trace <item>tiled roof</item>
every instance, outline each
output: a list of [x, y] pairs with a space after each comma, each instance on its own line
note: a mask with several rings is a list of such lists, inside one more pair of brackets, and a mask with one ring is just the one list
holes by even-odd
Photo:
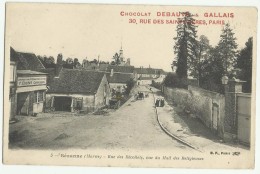
[[109, 83], [125, 83], [132, 78], [133, 78], [133, 75], [132, 74], [120, 73], [113, 73], [112, 77], [110, 74], [111, 73], [106, 73], [107, 79]]
[[10, 50], [11, 58], [12, 61], [16, 61], [17, 63], [17, 70], [29, 70], [36, 71], [40, 69], [44, 69], [45, 68], [38, 58], [37, 58], [35, 54], [31, 53], [27, 53], [19, 52], [15, 51], [11, 46]]
[[121, 66], [109, 65], [107, 68], [107, 72], [111, 72], [111, 69], [113, 69], [113, 72], [126, 73], [133, 73], [134, 71], [134, 66]]
[[148, 68], [135, 68], [135, 72], [138, 74], [165, 74], [164, 70], [160, 69]]
[[148, 77], [139, 77], [138, 80], [154, 80], [156, 78]]
[[48, 92], [51, 93], [74, 93], [89, 94], [93, 94], [97, 91], [100, 84], [104, 75], [104, 73], [95, 71], [90, 71], [75, 69], [67, 69], [63, 68], [60, 72], [58, 78], [55, 77], [53, 81], [50, 84], [50, 88]]
[[10, 48], [10, 61], [17, 61], [18, 59], [18, 55], [16, 51], [11, 47]]
[[106, 71], [108, 66], [111, 66], [108, 64], [99, 64], [99, 70], [102, 71]]
[[55, 68], [48, 68], [44, 69], [39, 69], [38, 71], [45, 73], [47, 73], [47, 85], [51, 84], [53, 82], [55, 75]]

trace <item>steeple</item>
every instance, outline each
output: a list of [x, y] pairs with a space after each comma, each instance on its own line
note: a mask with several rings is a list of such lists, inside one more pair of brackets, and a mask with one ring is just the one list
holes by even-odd
[[122, 45], [122, 40], [121, 43], [121, 48], [119, 52], [119, 57], [122, 62], [124, 59]]

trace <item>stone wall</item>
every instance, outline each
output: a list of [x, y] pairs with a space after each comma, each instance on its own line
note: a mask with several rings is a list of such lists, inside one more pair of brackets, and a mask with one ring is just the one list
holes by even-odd
[[94, 104], [95, 102], [94, 95], [89, 95], [73, 94], [63, 94], [51, 93], [47, 93], [46, 96], [46, 105], [45, 103], [46, 109], [46, 113], [50, 109], [52, 103], [53, 97], [65, 96], [67, 97], [78, 98], [82, 98], [82, 110], [86, 112], [86, 113], [91, 112], [93, 112], [96, 108]]
[[95, 95], [95, 106], [96, 108], [100, 108], [104, 106], [109, 104], [110, 94], [110, 90], [108, 82], [106, 76], [104, 76]]
[[219, 136], [223, 137], [224, 132], [224, 128], [225, 106], [225, 99], [224, 95], [217, 93], [209, 91], [196, 87], [192, 86], [188, 86], [188, 90], [177, 88], [173, 88], [165, 87], [164, 86], [162, 90], [166, 98], [170, 100], [175, 104], [178, 106], [183, 108], [186, 112], [195, 116], [201, 120], [206, 126], [212, 129], [213, 129], [213, 118], [212, 120], [213, 114], [213, 104], [216, 110], [218, 110], [217, 115], [217, 129], [216, 131]]

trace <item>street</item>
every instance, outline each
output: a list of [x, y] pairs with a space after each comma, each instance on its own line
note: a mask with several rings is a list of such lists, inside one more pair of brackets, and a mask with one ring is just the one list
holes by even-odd
[[[22, 117], [20, 122], [14, 124], [10, 124], [10, 148], [37, 149], [65, 149], [69, 148], [92, 149], [120, 149], [124, 150], [133, 149], [141, 150], [170, 149], [174, 150], [176, 149], [193, 150], [188, 147], [178, 142], [170, 137], [162, 131], [156, 119], [156, 115], [154, 109], [154, 100], [151, 94], [143, 100], [133, 100], [133, 97], [117, 110], [108, 110], [108, 113], [103, 115], [73, 115], [73, 113], [58, 112], [52, 113], [43, 113], [35, 117]], [[136, 91], [148, 91], [145, 86], [138, 86]]]

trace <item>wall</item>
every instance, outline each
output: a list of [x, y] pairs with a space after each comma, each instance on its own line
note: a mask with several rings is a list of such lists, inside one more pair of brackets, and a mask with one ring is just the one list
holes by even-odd
[[109, 84], [110, 86], [111, 93], [113, 88], [116, 90], [118, 90], [118, 86], [120, 88], [120, 92], [123, 92], [123, 88], [127, 86], [126, 83], [111, 83]]
[[[104, 75], [101, 82], [96, 94], [95, 95], [95, 106], [98, 108], [102, 107], [109, 104], [110, 94], [110, 90], [108, 82], [106, 76]], [[104, 98], [106, 97], [106, 99], [104, 102]]]
[[95, 108], [94, 101], [94, 95], [90, 95], [74, 94], [64, 94], [50, 93], [52, 94], [48, 93], [46, 95], [46, 102], [45, 107], [46, 105], [46, 112], [51, 106], [52, 102], [52, 98], [56, 96], [64, 96], [76, 98], [83, 98], [82, 103], [82, 110], [88, 112], [93, 112]]
[[164, 86], [162, 90], [166, 98], [173, 101], [176, 104], [185, 109], [185, 111], [189, 112], [194, 115], [198, 118], [208, 127], [212, 129], [213, 129], [213, 122], [212, 115], [213, 105], [218, 109], [217, 130], [216, 130], [218, 135], [222, 137], [223, 137], [224, 131], [224, 127], [225, 105], [225, 99], [224, 95], [217, 93], [209, 91], [196, 87], [192, 86], [188, 86], [188, 90], [177, 88], [169, 88]]
[[139, 80], [138, 79], [137, 84], [142, 85], [151, 85], [152, 84], [152, 80]]

